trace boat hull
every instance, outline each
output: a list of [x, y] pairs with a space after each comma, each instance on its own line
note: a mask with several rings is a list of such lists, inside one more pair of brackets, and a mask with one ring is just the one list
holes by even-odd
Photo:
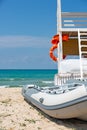
[[[23, 93], [22, 91], [22, 93], [26, 101], [30, 102], [41, 110], [48, 115], [55, 118], [62, 119], [76, 118], [81, 119], [87, 121], [87, 93], [85, 88], [83, 87], [80, 88], [82, 89], [79, 88], [70, 92], [69, 92], [62, 94], [59, 95], [51, 94], [44, 93], [33, 88], [31, 88], [27, 90]], [[78, 95], [73, 97], [72, 94], [75, 93], [75, 90]], [[78, 91], [83, 91], [81, 95], [80, 93], [80, 96]], [[64, 96], [64, 98], [61, 97]], [[46, 99], [47, 102], [45, 102]], [[65, 97], [65, 102], [64, 100]], [[56, 98], [56, 102], [55, 100]], [[44, 99], [44, 102], [43, 100]]]

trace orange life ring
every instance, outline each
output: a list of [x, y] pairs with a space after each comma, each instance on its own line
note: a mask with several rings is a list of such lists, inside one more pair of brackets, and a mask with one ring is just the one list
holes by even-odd
[[[53, 45], [50, 49], [50, 53], [49, 51], [50, 56], [54, 61], [58, 61], [58, 59], [55, 55], [54, 57], [53, 51], [58, 47], [59, 39], [59, 35], [54, 35], [51, 41], [51, 42]], [[64, 41], [68, 41], [69, 37], [67, 34], [63, 34], [62, 37], [63, 42]], [[65, 57], [67, 56], [63, 55], [63, 59], [65, 59]]]
[[63, 42], [64, 41], [68, 41], [69, 39], [69, 35], [67, 34], [63, 34], [62, 37]]
[[[52, 44], [58, 44], [59, 40], [59, 33], [58, 35], [54, 35], [51, 41]], [[62, 37], [63, 42], [64, 41], [68, 41], [69, 37], [67, 34], [63, 34]]]
[[58, 44], [59, 40], [59, 35], [54, 35], [51, 41], [52, 44]]
[[59, 45], [55, 44], [50, 48], [50, 50], [49, 54], [51, 58], [55, 61], [57, 61], [58, 60], [56, 56], [54, 56], [53, 52], [58, 46]]

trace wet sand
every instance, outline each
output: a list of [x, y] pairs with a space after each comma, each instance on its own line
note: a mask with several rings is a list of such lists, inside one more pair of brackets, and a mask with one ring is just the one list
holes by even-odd
[[31, 104], [30, 104], [26, 102], [21, 94], [21, 88], [0, 88], [0, 130], [46, 130], [44, 129], [49, 130], [87, 130], [87, 122], [76, 119], [61, 120], [53, 118], [52, 118], [48, 116]]

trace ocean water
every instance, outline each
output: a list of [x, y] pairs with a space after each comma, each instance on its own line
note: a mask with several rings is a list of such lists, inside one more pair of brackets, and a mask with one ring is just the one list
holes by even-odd
[[54, 76], [57, 72], [57, 70], [46, 70], [48, 69], [44, 70], [43, 69], [41, 70], [14, 70], [8, 69], [10, 70], [0, 70], [0, 87], [21, 87], [25, 85], [31, 84], [35, 84], [42, 87], [43, 86], [53, 85], [54, 81], [53, 83], [54, 79]]

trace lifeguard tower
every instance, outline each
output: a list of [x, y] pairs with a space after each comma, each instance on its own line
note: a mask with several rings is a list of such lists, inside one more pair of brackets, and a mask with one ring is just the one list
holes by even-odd
[[[49, 86], [40, 87], [36, 85], [32, 85], [32, 84], [24, 86], [22, 90], [22, 94], [27, 102], [30, 102], [41, 110], [48, 115], [55, 118], [62, 119], [76, 118], [87, 121], [87, 27], [87, 13], [78, 13], [62, 12], [61, 9], [61, 0], [57, 0], [58, 4], [57, 11], [57, 33], [52, 39], [52, 46], [50, 49], [50, 56], [53, 60], [58, 62], [58, 74], [55, 75], [55, 77], [54, 81], [55, 85]], [[55, 56], [53, 52], [56, 49], [58, 49], [58, 57]], [[69, 54], [69, 59], [68, 57]], [[79, 58], [74, 58], [77, 57]]]
[[[62, 12], [61, 9], [61, 0], [57, 0], [57, 34], [59, 38], [59, 42], [57, 46], [58, 46], [58, 56], [57, 60], [58, 64], [58, 74], [55, 75], [55, 80], [54, 78], [55, 85], [61, 85], [67, 82], [68, 80], [73, 79], [86, 80], [87, 78], [87, 13], [81, 12]], [[63, 36], [66, 35], [68, 36], [68, 40], [64, 41], [63, 40]], [[63, 56], [66, 56], [65, 60], [64, 58], [63, 60]], [[67, 58], [68, 54], [70, 58]], [[76, 55], [79, 58], [75, 58]], [[72, 57], [73, 55], [73, 59]], [[52, 48], [51, 49], [52, 51]]]

